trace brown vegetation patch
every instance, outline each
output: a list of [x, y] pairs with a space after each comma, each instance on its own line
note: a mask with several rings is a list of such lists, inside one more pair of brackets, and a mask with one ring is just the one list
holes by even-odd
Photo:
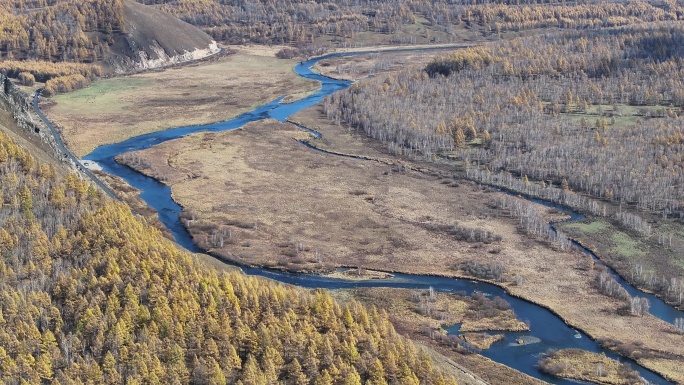
[[[446, 333], [441, 326], [462, 323], [460, 331], [469, 333], [483, 331], [528, 331], [529, 327], [519, 320], [506, 301], [498, 297], [492, 300], [479, 293], [472, 296], [467, 296], [463, 294], [448, 294], [435, 292], [430, 290], [422, 291], [413, 291], [405, 289], [397, 289], [377, 288], [369, 289], [365, 288], [351, 291], [352, 295], [356, 298], [383, 308], [400, 319], [404, 320], [411, 319], [412, 323], [421, 324], [423, 330], [439, 330], [440, 334]], [[388, 303], [380, 303], [384, 300]]]
[[356, 268], [358, 269], [347, 269], [339, 271], [335, 271], [324, 276], [334, 278], [339, 278], [349, 280], [358, 280], [381, 279], [387, 279], [393, 277], [393, 275], [389, 273], [385, 272], [366, 269]]
[[545, 372], [560, 377], [580, 380], [603, 384], [628, 385], [643, 383], [638, 372], [629, 367], [628, 365], [602, 355], [578, 349], [566, 349], [551, 352], [539, 362], [539, 368]]
[[374, 305], [387, 311], [397, 323], [409, 323], [415, 325], [422, 325], [415, 331], [440, 330], [440, 334], [446, 333], [441, 327], [446, 324], [460, 323], [466, 315], [471, 303], [475, 302], [471, 297], [452, 294], [434, 292], [433, 296], [429, 300], [430, 310], [426, 311], [425, 303], [429, 295], [427, 291], [418, 291], [406, 289], [384, 288], [361, 288], [341, 291], [350, 294], [353, 298], [365, 303]]
[[291, 138], [308, 138], [307, 134], [288, 124], [266, 122], [248, 125], [245, 129], [225, 133], [193, 135], [123, 157], [130, 166], [147, 165], [141, 170], [172, 185], [173, 196], [186, 208], [187, 225], [201, 246], [243, 263], [311, 270], [335, 266], [359, 266], [372, 269], [414, 271], [423, 269], [425, 260], [435, 262], [434, 274], [456, 263], [460, 255], [477, 254], [488, 255], [487, 250], [428, 227], [455, 226], [457, 217], [459, 226], [497, 233], [496, 227], [484, 219], [488, 208], [482, 204], [482, 219], [476, 219], [475, 212], [463, 216], [464, 202], [473, 186], [454, 187], [437, 183], [434, 178], [382, 163], [326, 155], [309, 150]]
[[[420, 314], [419, 304], [415, 302], [416, 295], [427, 297], [429, 292], [418, 292], [407, 289], [381, 288], [365, 288], [360, 289], [333, 291], [333, 295], [337, 300], [347, 301], [353, 298], [367, 305], [372, 305], [387, 311], [398, 332], [408, 334], [410, 338], [426, 345], [434, 352], [433, 359], [442, 367], [447, 367], [457, 368], [459, 384], [483, 384], [482, 379], [491, 385], [526, 384], [541, 384], [545, 383], [510, 368], [492, 361], [477, 354], [472, 354], [465, 350], [442, 343], [436, 335], [443, 336], [442, 332], [434, 332], [441, 329], [443, 322]], [[470, 297], [443, 293], [434, 293], [434, 308], [442, 310], [448, 310], [456, 321], [465, 314], [468, 307], [477, 301]], [[482, 349], [486, 342], [493, 343], [497, 336], [486, 337], [486, 333], [469, 333], [467, 338], [476, 343], [482, 343]]]
[[469, 302], [469, 305], [461, 322], [460, 332], [465, 332], [488, 331], [530, 331], [529, 326], [517, 318], [514, 312], [510, 308], [510, 304], [498, 296], [491, 300], [481, 293], [475, 293]]
[[490, 349], [491, 345], [504, 339], [504, 334], [494, 334], [494, 335], [487, 333], [464, 333], [462, 336], [465, 341], [469, 344], [481, 350]]

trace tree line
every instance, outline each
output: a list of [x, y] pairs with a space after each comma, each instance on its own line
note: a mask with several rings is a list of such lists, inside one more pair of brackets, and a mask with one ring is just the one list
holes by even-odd
[[157, 230], [132, 214], [126, 205], [111, 201], [76, 174], [66, 174], [38, 161], [0, 132], [0, 382], [8, 384], [121, 384], [274, 384], [456, 384], [434, 367], [428, 355], [395, 332], [385, 312], [366, 308], [354, 301], [340, 306], [326, 291], [309, 291], [235, 273], [218, 273], [205, 267], [161, 235]]
[[[684, 103], [681, 41], [684, 37], [684, 26], [667, 23], [594, 32], [585, 31], [520, 39], [461, 51], [436, 60], [424, 69], [415, 69], [359, 83], [326, 99], [325, 108], [328, 117], [337, 122], [344, 122], [386, 143], [393, 152], [430, 159], [445, 153], [464, 159], [468, 165], [492, 174], [507, 172], [561, 188], [583, 192], [599, 198], [633, 204], [639, 209], [671, 216], [683, 216], [682, 126], [680, 117]], [[641, 107], [654, 113], [639, 116]]]
[[54, 63], [45, 61], [33, 60], [5, 60], [0, 63], [0, 67], [5, 74], [11, 78], [20, 78], [22, 73], [30, 74], [34, 77], [34, 81], [42, 82], [46, 82], [52, 78], [75, 75], [81, 75], [89, 79], [104, 75], [101, 66], [78, 63]]
[[681, 9], [676, 1], [654, 2], [638, 1], [591, 4], [585, 1], [568, 2], [564, 1], [518, 1], [500, 0], [483, 2], [466, 0], [403, 0], [391, 2], [380, 0], [346, 1], [329, 1], [321, 0], [313, 2], [299, 0], [279, 1], [270, 0], [232, 1], [201, 1], [139, 0], [145, 4], [154, 5], [190, 23], [203, 28], [217, 40], [232, 43], [267, 43], [282, 44], [309, 43], [322, 36], [330, 36], [338, 39], [353, 41], [364, 33], [401, 33], [402, 27], [413, 24], [420, 19], [424, 19], [431, 30], [454, 37], [457, 31], [466, 28], [485, 35], [542, 28], [595, 29], [643, 22], [677, 20], [682, 16]]
[[[593, 4], [583, 1], [572, 2], [539, 0], [520, 2], [504, 0], [477, 2], [466, 0], [401, 0], [390, 2], [382, 0], [342, 1], [320, 0], [316, 1], [290, 0], [205, 1], [137, 0], [141, 3], [159, 8], [203, 29], [219, 41], [232, 44], [252, 43], [267, 44], [310, 44], [320, 38], [342, 42], [363, 41], [363, 36], [368, 33], [399, 34], [394, 40], [412, 42], [416, 39], [406, 40], [402, 28], [420, 21], [429, 27], [423, 39], [436, 42], [435, 31], [453, 40], [463, 28], [485, 35], [542, 28], [595, 29], [647, 22], [680, 20], [683, 11], [676, 1], [618, 1]], [[31, 59], [55, 62], [96, 62], [102, 60], [115, 38], [124, 28], [123, 0], [0, 0], [0, 59]]]
[[0, 0], [0, 58], [9, 59], [31, 59], [54, 62], [94, 62], [102, 59], [113, 39], [114, 34], [121, 31], [123, 26], [123, 11], [121, 0], [89, 0], [85, 1], [67, 0], [50, 0], [46, 1], [24, 0]]

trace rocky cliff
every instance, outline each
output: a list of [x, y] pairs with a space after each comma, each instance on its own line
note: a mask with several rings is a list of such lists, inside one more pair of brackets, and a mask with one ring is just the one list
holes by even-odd
[[123, 0], [124, 22], [122, 34], [116, 39], [104, 64], [116, 73], [157, 68], [193, 60], [200, 59], [221, 51], [214, 40], [207, 34], [198, 28], [176, 18], [155, 8], [129, 0]]

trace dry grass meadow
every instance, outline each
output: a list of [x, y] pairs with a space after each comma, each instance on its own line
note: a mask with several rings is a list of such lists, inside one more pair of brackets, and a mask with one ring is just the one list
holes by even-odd
[[440, 45], [436, 45], [434, 50], [425, 51], [399, 52], [380, 52], [349, 57], [344, 57], [332, 58], [319, 61], [313, 68], [313, 69], [326, 76], [338, 79], [355, 80], [390, 72], [395, 72], [410, 66], [423, 67], [428, 63], [437, 55], [442, 55], [456, 49], [456, 46], [447, 46], [441, 49], [437, 49]]
[[603, 355], [577, 349], [566, 349], [557, 351], [551, 353], [540, 361], [540, 368], [549, 373], [560, 377], [603, 384], [626, 385], [641, 384], [639, 373], [631, 369], [625, 364]]
[[[201, 246], [228, 260], [249, 265], [267, 266], [298, 271], [313, 271], [336, 266], [359, 266], [375, 270], [444, 275], [464, 275], [456, 267], [465, 260], [486, 263], [504, 262], [505, 271], [502, 284], [512, 293], [552, 309], [572, 325], [599, 339], [619, 341], [615, 348], [633, 356], [646, 366], [678, 381], [684, 381], [684, 374], [673, 369], [684, 362], [684, 336], [677, 334], [672, 326], [653, 317], [617, 316], [624, 304], [598, 293], [593, 283], [597, 274], [585, 256], [559, 250], [519, 232], [516, 220], [505, 217], [491, 206], [495, 193], [489, 193], [468, 182], [451, 178], [449, 172], [439, 169], [439, 165], [424, 165], [414, 162], [389, 158], [379, 145], [320, 118], [315, 108], [293, 118], [323, 133], [324, 138], [311, 143], [330, 150], [373, 157], [382, 161], [365, 161], [321, 153], [307, 148], [295, 141], [310, 136], [291, 125], [272, 121], [256, 123], [231, 132], [192, 135], [126, 156], [134, 168], [139, 158], [151, 166], [141, 171], [171, 184], [173, 197], [185, 208], [188, 227]], [[486, 231], [501, 237], [502, 241], [489, 244], [459, 240], [443, 230], [454, 226]], [[522, 277], [522, 285], [514, 285], [517, 277]]]
[[47, 101], [43, 99], [45, 113], [61, 128], [66, 143], [77, 156], [84, 156], [100, 145], [118, 142], [141, 134], [187, 125], [207, 124], [230, 119], [259, 105], [285, 95], [302, 95], [317, 88], [319, 83], [300, 78], [292, 70], [297, 61], [274, 58], [279, 47], [248, 47], [237, 48], [236, 53], [208, 62], [127, 76], [100, 80], [85, 89], [57, 96]]

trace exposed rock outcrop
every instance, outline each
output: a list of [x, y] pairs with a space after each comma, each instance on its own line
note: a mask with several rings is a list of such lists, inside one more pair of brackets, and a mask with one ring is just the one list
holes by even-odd
[[207, 34], [200, 29], [159, 10], [153, 7], [140, 4], [131, 0], [123, 0], [124, 18], [124, 29], [122, 36], [114, 42], [111, 48], [111, 52], [105, 63], [116, 73], [122, 73], [156, 68], [204, 58], [220, 51], [216, 42]]
[[0, 73], [0, 83], [2, 86], [0, 90], [0, 99], [8, 108], [11, 112], [18, 127], [24, 130], [27, 136], [35, 136], [39, 137], [41, 141], [49, 145], [54, 151], [56, 158], [58, 155], [54, 138], [42, 124], [40, 120], [34, 113], [30, 103], [31, 97], [21, 90], [7, 78], [5, 74]]

